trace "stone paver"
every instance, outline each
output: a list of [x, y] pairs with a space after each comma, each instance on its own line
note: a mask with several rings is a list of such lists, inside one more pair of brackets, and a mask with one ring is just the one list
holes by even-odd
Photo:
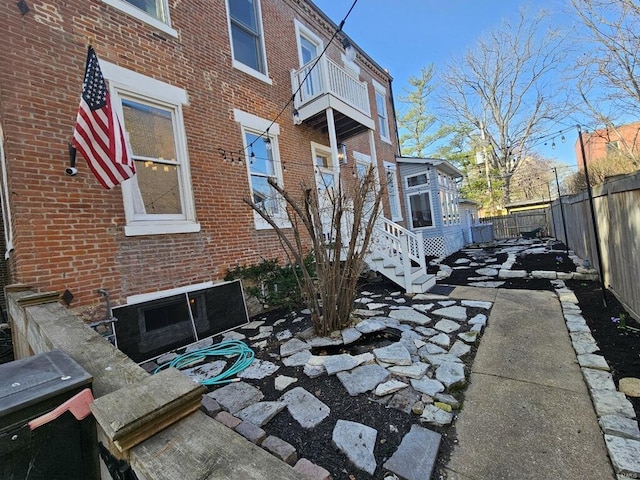
[[461, 321], [466, 321], [467, 317], [466, 308], [461, 306], [449, 306], [449, 307], [437, 309], [432, 311], [431, 313], [439, 316]]
[[377, 360], [381, 362], [396, 365], [407, 366], [412, 364], [410, 353], [402, 343], [397, 342], [385, 347], [373, 349], [373, 353]]
[[364, 425], [354, 422], [342, 420], [338, 420], [332, 434], [332, 445], [346, 455], [349, 460], [358, 468], [367, 472], [373, 474], [377, 466], [376, 460], [374, 454], [374, 448], [378, 432], [374, 429]]
[[268, 436], [261, 444], [262, 447], [282, 460], [286, 463], [293, 466], [297, 460], [297, 453], [295, 449], [292, 445], [277, 437], [273, 436]]
[[640, 441], [609, 435], [605, 435], [605, 441], [607, 445], [615, 471], [620, 474], [631, 476], [633, 478], [638, 478], [640, 475]]
[[383, 467], [407, 480], [423, 480], [431, 478], [437, 457], [441, 440], [441, 435], [437, 433], [417, 425], [413, 425], [409, 433], [403, 438], [399, 447], [389, 460], [384, 463]]
[[262, 400], [264, 397], [263, 393], [257, 388], [244, 382], [231, 383], [211, 392], [209, 395], [219, 403], [224, 408], [232, 414]]
[[386, 369], [378, 365], [362, 365], [349, 372], [339, 372], [337, 376], [350, 395], [354, 396], [374, 389], [379, 384], [387, 380], [390, 374]]
[[420, 325], [426, 325], [431, 322], [431, 318], [413, 309], [403, 309], [401, 310], [394, 310], [389, 313], [389, 317], [404, 322], [414, 323]]
[[304, 458], [300, 458], [295, 464], [294, 469], [304, 476], [308, 480], [331, 480], [331, 476], [330, 472], [323, 468], [319, 466]]
[[307, 429], [315, 427], [330, 414], [330, 408], [314, 396], [301, 387], [296, 387], [280, 397], [280, 401], [287, 406], [288, 410], [291, 415], [303, 428]]
[[237, 412], [235, 415], [242, 420], [250, 422], [255, 425], [261, 427], [267, 423], [281, 411], [286, 407], [286, 404], [282, 402], [275, 402], [269, 401], [267, 402], [259, 402], [251, 405]]

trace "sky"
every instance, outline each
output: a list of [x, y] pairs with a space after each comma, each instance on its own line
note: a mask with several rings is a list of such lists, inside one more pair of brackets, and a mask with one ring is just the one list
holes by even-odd
[[[562, 11], [566, 2], [560, 0], [358, 0], [353, 10], [346, 21], [343, 30], [355, 43], [383, 68], [387, 69], [393, 78], [393, 92], [396, 99], [396, 109], [400, 107], [397, 100], [408, 86], [409, 77], [419, 75], [422, 68], [433, 62], [436, 71], [445, 67], [450, 59], [473, 47], [477, 38], [486, 32], [499, 28], [504, 20], [514, 20], [518, 18], [520, 8], [536, 11], [541, 8], [549, 10], [555, 23], [562, 26], [568, 22], [568, 15]], [[574, 143], [577, 138], [577, 131], [571, 130], [565, 134], [566, 142], [562, 143], [559, 135], [555, 142], [557, 148], [551, 149], [552, 140], [547, 146], [541, 145], [537, 151], [548, 158], [554, 158], [566, 164], [575, 165]], [[354, 0], [311, 0], [337, 25], [345, 17]]]

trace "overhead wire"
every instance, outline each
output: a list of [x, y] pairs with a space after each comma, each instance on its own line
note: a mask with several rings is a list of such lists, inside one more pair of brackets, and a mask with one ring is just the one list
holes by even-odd
[[273, 126], [295, 99], [295, 97], [300, 91], [306, 80], [314, 69], [333, 41], [342, 30], [346, 21], [353, 10], [358, 1], [359, 0], [354, 0], [348, 11], [341, 21], [328, 42], [327, 43], [320, 55], [318, 55], [315, 61], [309, 69], [293, 94], [288, 100], [287, 102], [280, 111], [270, 123], [268, 127], [254, 140], [246, 147], [243, 149], [246, 150], [252, 147], [255, 142], [266, 134], [268, 135], [269, 130]]

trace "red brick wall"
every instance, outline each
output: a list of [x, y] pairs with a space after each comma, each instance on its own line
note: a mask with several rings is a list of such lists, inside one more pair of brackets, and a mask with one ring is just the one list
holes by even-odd
[[[106, 288], [118, 305], [126, 296], [223, 278], [229, 267], [281, 256], [279, 243], [272, 231], [255, 231], [252, 211], [241, 201], [249, 195], [246, 165], [223, 163], [218, 149], [237, 150], [242, 148], [241, 130], [233, 118], [234, 107], [266, 119], [275, 119], [291, 96], [290, 69], [299, 67], [293, 18], [297, 18], [327, 41], [334, 29], [298, 0], [261, 0], [270, 85], [232, 67], [225, 3], [221, 0], [169, 1], [172, 25], [180, 34], [175, 39], [98, 0], [70, 0], [63, 2], [29, 0], [30, 12], [22, 17], [14, 2], [2, 2], [0, 10], [4, 23], [0, 38], [4, 49], [0, 71], [0, 117], [4, 130], [16, 246], [11, 259], [11, 281], [30, 284], [42, 291], [69, 289], [75, 297], [71, 307], [80, 307], [102, 302], [97, 288]], [[71, 140], [83, 76], [87, 42], [91, 38], [99, 58], [187, 90], [189, 102], [183, 109], [197, 220], [202, 226], [200, 233], [124, 237], [125, 218], [120, 186], [108, 192], [97, 183], [79, 154], [77, 177], [63, 175], [68, 162], [67, 143]], [[285, 165], [284, 185], [295, 190], [302, 180], [313, 181], [310, 141], [328, 145], [328, 135], [292, 123], [292, 106], [278, 118], [280, 155]], [[376, 146], [380, 169], [384, 160], [393, 161], [397, 148], [380, 141], [376, 133]], [[387, 76], [361, 61], [361, 79], [387, 84]], [[349, 147], [369, 154], [368, 135], [355, 137]], [[340, 59], [340, 42], [334, 39], [330, 52], [331, 58]], [[374, 89], [370, 84], [371, 106], [375, 117]]]

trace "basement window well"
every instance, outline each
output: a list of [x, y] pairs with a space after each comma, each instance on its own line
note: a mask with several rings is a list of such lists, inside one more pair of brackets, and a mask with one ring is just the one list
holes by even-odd
[[118, 348], [136, 362], [141, 362], [151, 359], [168, 351], [179, 348], [204, 338], [209, 337], [248, 323], [248, 316], [240, 280], [213, 285], [210, 287], [175, 293], [171, 291], [151, 300], [131, 304], [114, 309], [114, 315], [117, 319], [115, 330]]

